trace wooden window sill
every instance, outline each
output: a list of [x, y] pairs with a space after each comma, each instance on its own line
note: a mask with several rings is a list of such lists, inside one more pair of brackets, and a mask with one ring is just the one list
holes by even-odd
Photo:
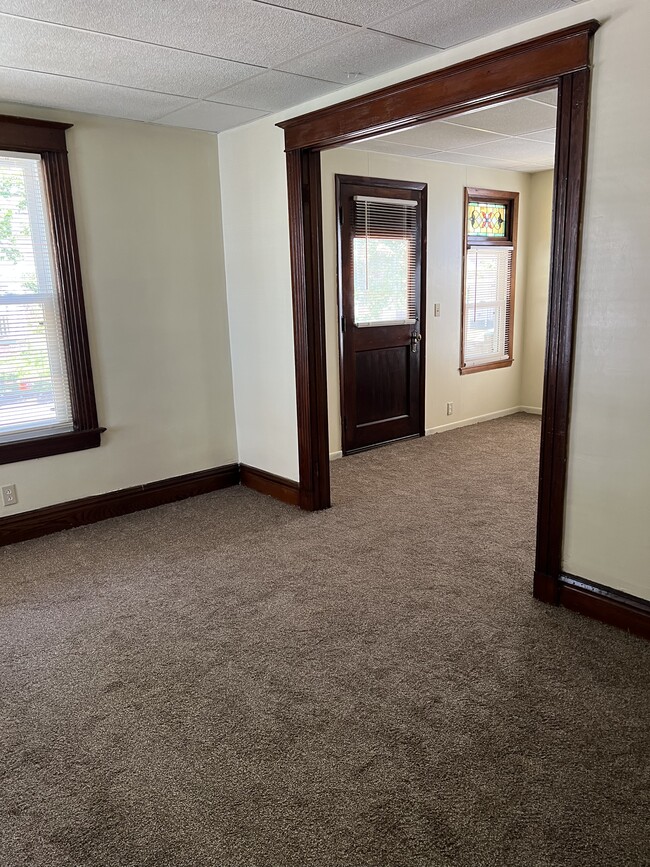
[[480, 365], [464, 367], [459, 368], [459, 373], [463, 375], [492, 370], [510, 367], [513, 363], [513, 359], [507, 359], [505, 360], [488, 363], [484, 365]]
[[102, 433], [107, 429], [97, 428], [92, 430], [76, 431], [37, 438], [18, 440], [14, 442], [0, 444], [0, 464], [7, 464], [49, 456], [99, 447]]

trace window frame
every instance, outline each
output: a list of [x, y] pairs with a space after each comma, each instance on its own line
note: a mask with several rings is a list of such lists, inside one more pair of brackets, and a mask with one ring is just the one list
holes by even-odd
[[[481, 188], [466, 187], [464, 191], [463, 220], [463, 254], [460, 333], [460, 362], [459, 373], [463, 375], [511, 367], [513, 363], [516, 281], [519, 193]], [[512, 247], [510, 292], [507, 328], [508, 340], [506, 358], [481, 364], [466, 365], [464, 354], [464, 346], [466, 303], [467, 260], [469, 248], [478, 246], [493, 247]], [[476, 200], [506, 205], [506, 235], [502, 238], [469, 235], [467, 217], [469, 201]]]
[[96, 405], [88, 335], [66, 142], [66, 131], [72, 124], [0, 115], [0, 150], [37, 154], [41, 157], [53, 247], [53, 255], [58, 289], [73, 421], [73, 431], [39, 437], [34, 435], [0, 444], [0, 465], [98, 447], [105, 428], [99, 427]]

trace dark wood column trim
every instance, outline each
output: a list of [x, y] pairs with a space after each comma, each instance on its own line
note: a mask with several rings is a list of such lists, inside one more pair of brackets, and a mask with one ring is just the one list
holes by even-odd
[[542, 424], [538, 505], [538, 517], [534, 593], [536, 597], [551, 602], [558, 601], [564, 527], [571, 381], [573, 367], [575, 316], [584, 171], [586, 147], [589, 70], [585, 70], [561, 77], [558, 88], [558, 118], [554, 191], [552, 251]]
[[330, 504], [329, 459], [325, 341], [324, 298], [322, 290], [322, 216], [319, 154], [291, 150], [287, 155], [287, 167], [294, 322], [294, 334], [299, 448], [300, 506], [308, 511], [327, 508]]
[[316, 510], [330, 505], [324, 330], [324, 293], [321, 256], [320, 150], [507, 99], [558, 86], [559, 94], [554, 224], [546, 361], [534, 596], [549, 602], [558, 603], [565, 504], [567, 451], [582, 194], [585, 171], [591, 41], [600, 24], [592, 20], [567, 28], [283, 122], [287, 162], [294, 318], [301, 507]]

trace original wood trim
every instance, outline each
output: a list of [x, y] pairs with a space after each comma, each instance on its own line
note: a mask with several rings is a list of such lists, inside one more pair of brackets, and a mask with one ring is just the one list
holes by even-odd
[[314, 211], [320, 200], [320, 150], [461, 112], [554, 87], [559, 89], [551, 274], [544, 393], [534, 596], [552, 602], [559, 592], [566, 483], [567, 442], [574, 340], [575, 299], [580, 245], [580, 227], [585, 171], [591, 42], [600, 23], [592, 20], [540, 37], [283, 122], [287, 154], [290, 245], [291, 250], [300, 477], [300, 505], [311, 510], [329, 506], [329, 470], [323, 311], [324, 293], [320, 255], [321, 233], [320, 214]]
[[426, 74], [277, 124], [285, 130], [286, 151], [309, 148], [323, 149], [400, 129], [507, 98], [554, 86], [559, 76], [573, 73], [589, 66], [591, 37], [600, 25], [592, 20], [557, 31]]
[[650, 639], [650, 603], [646, 600], [590, 582], [572, 575], [562, 574], [559, 580], [559, 589], [558, 600], [561, 605], [571, 610], [610, 625], [624, 630], [646, 639]]
[[268, 495], [285, 503], [296, 506], [300, 505], [300, 488], [299, 483], [241, 463], [240, 469], [241, 485], [263, 494]]
[[535, 571], [559, 581], [561, 568], [566, 492], [566, 474], [572, 374], [573, 370], [575, 317], [584, 179], [586, 171], [587, 122], [590, 71], [586, 69], [561, 77], [558, 88], [558, 115], [551, 251], [551, 267], [542, 420]]
[[[461, 375], [498, 369], [512, 366], [514, 346], [515, 312], [517, 279], [516, 279], [518, 248], [519, 192], [513, 192], [471, 187], [466, 187], [464, 193], [463, 222], [463, 251], [461, 299], [460, 344], [460, 364], [459, 371]], [[465, 307], [467, 262], [467, 254], [470, 246], [497, 247], [505, 246], [512, 247], [510, 294], [510, 303], [508, 313], [508, 351], [506, 359], [490, 362], [482, 365], [464, 366]], [[484, 239], [478, 242], [467, 232], [467, 214], [469, 201], [474, 198], [506, 203], [509, 224], [509, 236], [503, 239]]]
[[41, 153], [45, 151], [66, 153], [65, 131], [72, 126], [71, 124], [54, 122], [30, 118], [0, 115], [0, 140], [2, 149], [32, 153]]
[[289, 226], [291, 238], [291, 259], [298, 428], [300, 488], [300, 506], [308, 511], [330, 507], [330, 481], [326, 370], [324, 293], [318, 289], [323, 285], [322, 252], [322, 217], [320, 167], [320, 156], [315, 153], [295, 151], [287, 153], [287, 176], [289, 200]]
[[463, 375], [511, 367], [515, 358], [511, 358], [493, 362], [483, 365], [478, 365], [463, 367], [459, 367], [459, 373]]
[[[98, 446], [101, 433], [104, 429], [99, 426], [96, 404], [75, 220], [65, 134], [71, 125], [18, 117], [0, 116], [0, 148], [40, 154], [41, 158], [52, 232], [54, 260], [56, 270], [74, 430], [74, 434], [36, 440], [27, 438], [15, 443], [0, 445], [0, 463], [7, 463]], [[47, 451], [47, 442], [54, 451]]]
[[74, 431], [50, 436], [19, 440], [2, 444], [0, 448], [0, 465], [28, 460], [99, 447], [104, 427], [90, 430]]
[[20, 513], [13, 516], [0, 518], [0, 546], [7, 545], [111, 518], [217, 490], [239, 484], [240, 476], [238, 463], [201, 471], [95, 496], [88, 497], [31, 511]]
[[[395, 441], [390, 439], [385, 442], [357, 448], [348, 447], [348, 434], [345, 423], [347, 413], [345, 400], [346, 380], [344, 358], [344, 333], [341, 327], [341, 318], [344, 314], [343, 284], [344, 280], [342, 250], [343, 228], [341, 223], [342, 185], [358, 186], [371, 189], [382, 188], [389, 190], [404, 191], [416, 194], [414, 199], [419, 205], [419, 226], [420, 244], [416, 264], [420, 277], [420, 302], [419, 331], [422, 337], [419, 347], [420, 358], [418, 390], [419, 398], [419, 417], [418, 422], [419, 436], [425, 436], [426, 365], [427, 325], [427, 249], [428, 227], [428, 183], [421, 182], [352, 175], [335, 174], [335, 194], [337, 261], [338, 336], [339, 354], [339, 398], [341, 425], [342, 454], [346, 456]], [[399, 439], [411, 439], [411, 435]], [[353, 323], [348, 323], [347, 327], [353, 327]]]

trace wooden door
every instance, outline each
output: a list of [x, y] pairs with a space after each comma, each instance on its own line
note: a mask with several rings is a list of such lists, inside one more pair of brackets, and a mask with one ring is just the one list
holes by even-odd
[[337, 176], [339, 277], [342, 438], [344, 454], [403, 438], [424, 435], [424, 356], [425, 314], [424, 291], [426, 220], [426, 184], [371, 178]]

